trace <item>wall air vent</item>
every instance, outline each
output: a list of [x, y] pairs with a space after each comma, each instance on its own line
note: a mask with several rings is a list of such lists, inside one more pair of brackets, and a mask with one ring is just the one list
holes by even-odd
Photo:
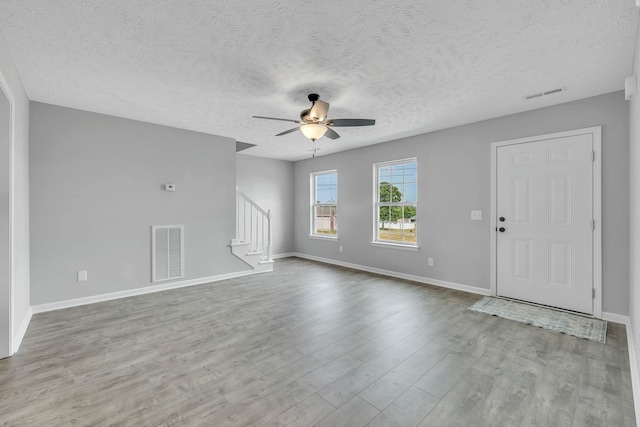
[[527, 95], [522, 97], [526, 100], [529, 100], [546, 96], [566, 91], [567, 90], [566, 86], [562, 87], [543, 92]]
[[152, 282], [157, 282], [172, 279], [184, 278], [184, 252], [183, 248], [184, 232], [184, 225], [171, 225], [169, 226], [152, 226]]

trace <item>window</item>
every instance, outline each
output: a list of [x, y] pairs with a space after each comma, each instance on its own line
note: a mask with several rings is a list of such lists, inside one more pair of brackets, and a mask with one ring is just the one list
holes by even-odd
[[311, 174], [312, 196], [311, 223], [311, 235], [324, 237], [337, 238], [338, 233], [337, 194], [337, 171], [332, 171], [320, 172]]
[[375, 164], [376, 195], [375, 214], [376, 221], [374, 241], [411, 246], [417, 246], [417, 162], [415, 158], [397, 161]]

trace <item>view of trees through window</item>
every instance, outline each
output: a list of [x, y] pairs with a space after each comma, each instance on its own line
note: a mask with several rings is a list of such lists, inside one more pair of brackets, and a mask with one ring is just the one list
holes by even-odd
[[412, 160], [397, 162], [376, 165], [377, 187], [377, 200], [376, 207], [378, 223], [376, 240], [410, 244], [417, 244], [417, 223], [416, 219], [417, 209], [417, 162]]
[[313, 214], [312, 225], [312, 235], [332, 237], [337, 237], [338, 229], [337, 186], [337, 171], [331, 171], [329, 172], [317, 173], [312, 175], [313, 183], [313, 205], [312, 210]]

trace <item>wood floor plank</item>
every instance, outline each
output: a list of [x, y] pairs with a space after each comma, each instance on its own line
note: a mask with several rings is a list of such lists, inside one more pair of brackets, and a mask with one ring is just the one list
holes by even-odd
[[300, 427], [312, 426], [320, 421], [336, 409], [323, 399], [314, 394], [299, 404], [293, 407], [264, 426], [276, 427], [293, 426]]
[[356, 396], [350, 400], [315, 425], [318, 427], [354, 427], [365, 426], [374, 418], [378, 415], [380, 411], [362, 399]]
[[373, 419], [369, 425], [371, 427], [413, 427], [418, 425], [438, 403], [440, 400], [415, 387], [410, 387], [381, 413]]
[[157, 426], [320, 425], [529, 426], [636, 425], [625, 326], [610, 323], [607, 344], [599, 344], [467, 310], [480, 296], [295, 258], [279, 259], [273, 272], [34, 315], [18, 354], [0, 361], [0, 426]]
[[446, 341], [439, 341], [436, 339], [409, 357], [407, 359], [359, 393], [359, 396], [366, 400], [380, 410], [384, 409], [407, 390], [419, 379], [451, 352], [451, 347]]
[[443, 398], [455, 384], [471, 367], [478, 358], [466, 354], [456, 353], [451, 353], [446, 356], [424, 375], [414, 383], [415, 386], [432, 395], [438, 398]]
[[347, 401], [351, 399], [370, 384], [385, 374], [428, 343], [428, 339], [423, 336], [417, 334], [413, 334], [347, 374], [319, 391], [318, 394], [334, 406], [338, 407]]

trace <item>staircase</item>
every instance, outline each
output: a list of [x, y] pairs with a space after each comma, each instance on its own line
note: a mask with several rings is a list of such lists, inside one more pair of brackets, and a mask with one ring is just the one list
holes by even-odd
[[266, 211], [260, 207], [245, 194], [236, 187], [236, 237], [231, 242], [232, 253], [254, 269], [255, 273], [273, 271], [271, 220], [271, 216], [270, 211]]

